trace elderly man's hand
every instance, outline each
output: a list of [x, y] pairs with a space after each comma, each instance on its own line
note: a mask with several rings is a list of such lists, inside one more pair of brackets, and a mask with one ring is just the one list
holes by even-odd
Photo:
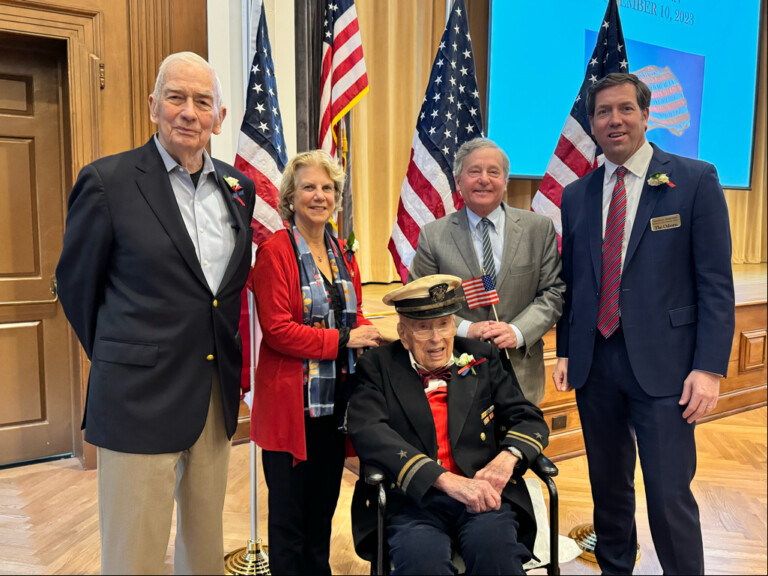
[[471, 339], [482, 340], [484, 331], [487, 329], [490, 323], [487, 321], [477, 322], [471, 323], [468, 329], [467, 333], [467, 337]]
[[435, 480], [434, 487], [444, 492], [449, 496], [465, 504], [469, 513], [480, 513], [492, 510], [498, 510], [501, 505], [501, 496], [488, 481], [466, 478], [446, 471]]
[[481, 340], [490, 340], [499, 348], [511, 348], [513, 349], [517, 347], [517, 335], [509, 324], [501, 322], [489, 321], [487, 327], [483, 332]]
[[506, 449], [503, 449], [498, 455], [484, 467], [478, 471], [474, 478], [477, 480], [487, 480], [500, 495], [511, 477], [517, 464], [519, 459]]
[[381, 336], [377, 328], [371, 325], [362, 325], [351, 330], [349, 340], [347, 344], [347, 348], [353, 348], [376, 347], [380, 344]]

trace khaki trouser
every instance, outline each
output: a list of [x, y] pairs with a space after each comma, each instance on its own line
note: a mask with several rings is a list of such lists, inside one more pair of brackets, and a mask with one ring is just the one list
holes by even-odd
[[226, 434], [218, 375], [214, 379], [207, 420], [200, 436], [193, 446], [181, 452], [164, 454], [132, 454], [98, 448], [98, 490], [101, 543], [101, 574], [163, 574], [165, 558], [171, 528], [174, 497], [177, 503], [177, 531], [175, 543], [174, 574], [224, 574], [222, 517], [231, 444]]

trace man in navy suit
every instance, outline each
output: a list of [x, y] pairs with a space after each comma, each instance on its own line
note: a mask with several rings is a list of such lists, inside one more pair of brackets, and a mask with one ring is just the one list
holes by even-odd
[[626, 574], [632, 571], [636, 555], [634, 475], [637, 445], [645, 483], [649, 520], [655, 548], [665, 574], [702, 574], [704, 569], [702, 539], [698, 508], [690, 488], [696, 469], [695, 422], [712, 411], [717, 403], [720, 378], [726, 375], [735, 323], [729, 220], [724, 196], [713, 165], [666, 153], [645, 140], [651, 95], [649, 88], [632, 74], [609, 74], [590, 88], [587, 105], [592, 134], [605, 155], [605, 164], [564, 189], [562, 197], [562, 262], [566, 289], [563, 315], [557, 326], [557, 363], [553, 376], [558, 391], [575, 390], [587, 454], [594, 506], [594, 521], [597, 538], [596, 557], [604, 574]]
[[149, 104], [150, 116], [159, 130], [148, 143], [134, 150], [100, 159], [82, 169], [71, 193], [63, 251], [56, 271], [62, 306], [91, 363], [84, 421], [85, 439], [98, 447], [98, 478], [102, 574], [163, 574], [175, 496], [178, 505], [175, 573], [224, 573], [222, 516], [231, 438], [237, 425], [242, 349], [238, 330], [241, 293], [250, 269], [252, 232], [250, 225], [255, 199], [253, 182], [232, 167], [210, 157], [205, 150], [212, 133], [218, 134], [227, 110], [222, 105], [220, 83], [209, 63], [190, 52], [171, 55], [162, 62]]

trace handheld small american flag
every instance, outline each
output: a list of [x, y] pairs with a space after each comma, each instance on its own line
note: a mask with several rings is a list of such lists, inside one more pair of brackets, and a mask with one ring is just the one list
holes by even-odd
[[480, 306], [487, 306], [499, 303], [499, 298], [492, 278], [486, 275], [461, 282], [466, 300], [469, 309], [473, 309]]
[[463, 201], [455, 186], [453, 163], [456, 151], [466, 141], [483, 135], [479, 96], [475, 74], [475, 67], [464, 0], [455, 0], [440, 43], [416, 125], [408, 168], [402, 187], [396, 218], [388, 246], [402, 281], [407, 282], [408, 269], [416, 251], [420, 230], [426, 224], [461, 208]]
[[[253, 55], [244, 115], [241, 126], [235, 163], [235, 167], [254, 181], [256, 192], [256, 202], [252, 219], [253, 237], [253, 255], [258, 244], [283, 227], [283, 221], [277, 210], [279, 184], [287, 160], [269, 37], [262, 0], [254, 0], [251, 9], [250, 51]], [[241, 383], [243, 390], [250, 389], [257, 357], [258, 329], [252, 297], [247, 286], [242, 294], [240, 329], [243, 347], [243, 365]]]
[[558, 234], [558, 244], [562, 233], [560, 208], [562, 191], [565, 186], [582, 177], [598, 166], [600, 162], [597, 157], [602, 152], [592, 139], [586, 107], [587, 92], [590, 86], [609, 73], [629, 71], [617, 0], [610, 0], [605, 13], [591, 58], [587, 66], [584, 79], [565, 124], [554, 152], [549, 162], [542, 182], [532, 201], [532, 210], [552, 219]]
[[354, 0], [326, 0], [324, 12], [320, 108], [319, 147], [335, 158], [338, 143], [334, 128], [348, 111], [369, 91], [368, 80], [362, 47], [362, 43]]

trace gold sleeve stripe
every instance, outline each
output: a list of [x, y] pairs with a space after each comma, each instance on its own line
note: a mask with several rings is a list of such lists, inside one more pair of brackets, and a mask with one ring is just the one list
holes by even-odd
[[398, 487], [400, 487], [404, 477], [410, 467], [417, 461], [428, 457], [424, 454], [418, 454], [407, 461], [401, 469], [397, 479], [397, 483]]
[[403, 492], [407, 492], [408, 487], [410, 483], [420, 468], [422, 467], [431, 461], [429, 458], [424, 458], [414, 465], [411, 469], [406, 475], [405, 479], [401, 487]]
[[543, 452], [543, 446], [537, 441], [529, 436], [511, 430], [506, 434], [509, 436], [515, 437], [515, 438], [527, 443], [532, 446], [536, 448], [539, 452]]

